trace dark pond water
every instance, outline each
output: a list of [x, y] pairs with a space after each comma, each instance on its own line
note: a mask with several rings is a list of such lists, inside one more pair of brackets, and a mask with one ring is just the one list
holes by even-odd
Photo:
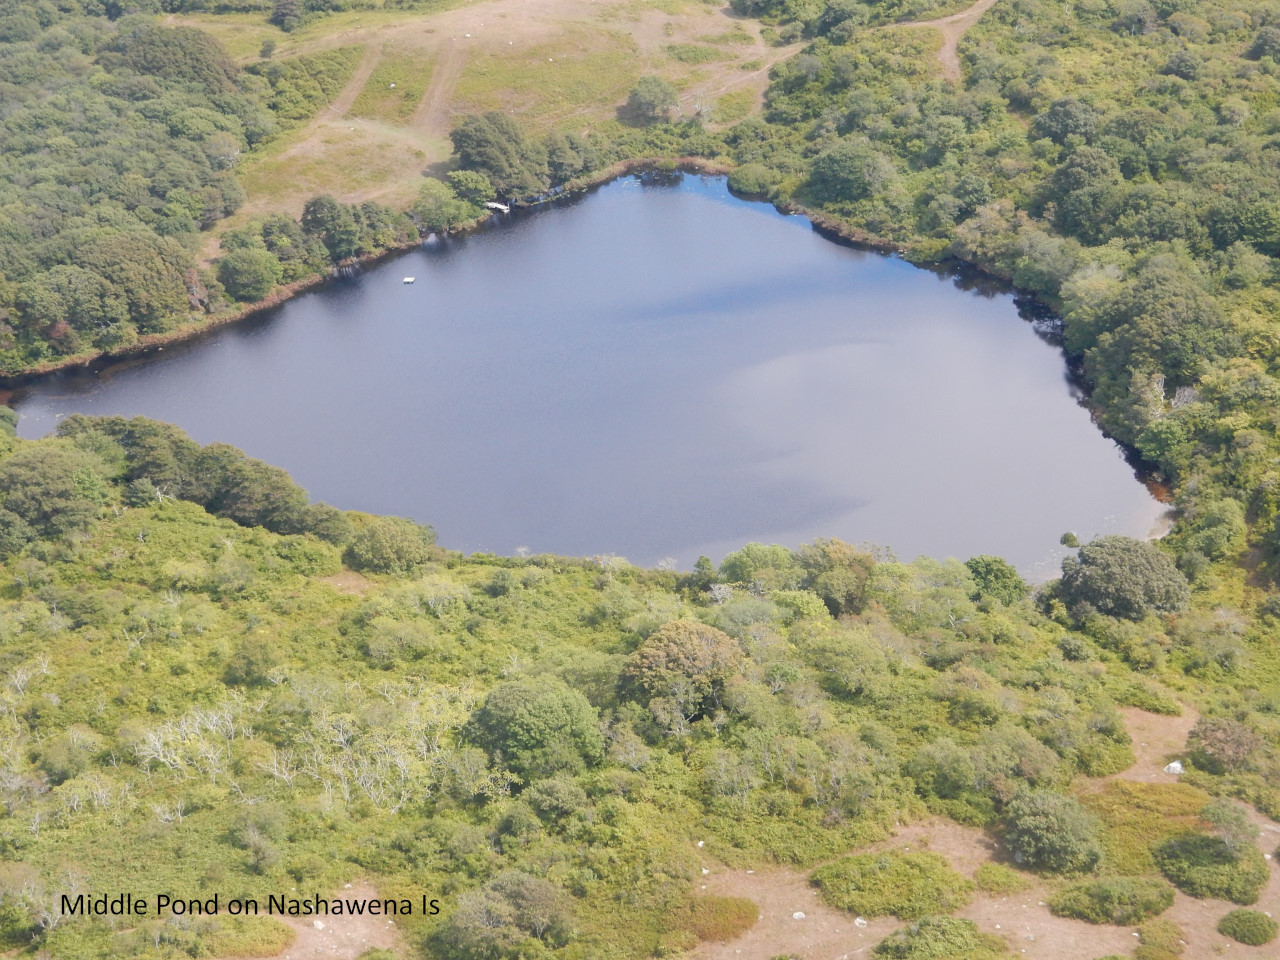
[[582, 199], [497, 223], [473, 236], [424, 247], [288, 303], [265, 316], [114, 369], [48, 379], [27, 389], [17, 402], [23, 436], [43, 435], [68, 413], [142, 415], [178, 423], [200, 442], [226, 441], [287, 470], [314, 496], [340, 507], [406, 515], [435, 524], [445, 545], [468, 550], [619, 554], [646, 565], [670, 556], [686, 569], [700, 553], [718, 557], [752, 539], [794, 545], [822, 535], [889, 545], [899, 556], [1001, 554], [1034, 576], [1055, 573], [1060, 533], [1150, 535], [1164, 513], [1114, 445], [1095, 428], [1068, 381], [1062, 355], [1020, 315], [1009, 293], [985, 290], [824, 239], [802, 219], [730, 197], [722, 180], [680, 177], [619, 180]]

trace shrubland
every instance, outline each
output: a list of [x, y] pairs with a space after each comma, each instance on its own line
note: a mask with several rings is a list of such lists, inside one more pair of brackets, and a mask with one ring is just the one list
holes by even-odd
[[[1196, 741], [1229, 766], [1198, 770], [1200, 787], [1112, 784], [1117, 797], [1081, 786], [1132, 757], [1119, 707], [1152, 699], [1238, 697], [1271, 688], [1276, 655], [1261, 624], [1246, 624], [1236, 676], [1201, 680], [1179, 664], [1178, 616], [1151, 612], [1136, 626], [1168, 656], [1135, 663], [1108, 636], [1135, 623], [1096, 611], [1074, 621], [1053, 584], [1032, 592], [990, 559], [903, 562], [831, 539], [791, 549], [753, 544], [687, 574], [638, 569], [617, 558], [461, 556], [438, 545], [429, 527], [316, 505], [283, 473], [221, 444], [200, 447], [175, 428], [148, 421], [72, 416], [44, 441], [0, 435], [0, 508], [5, 511], [0, 639], [3, 813], [0, 817], [0, 935], [60, 957], [183, 955], [274, 936], [273, 930], [194, 928], [160, 917], [142, 938], [123, 935], [98, 920], [62, 916], [57, 895], [67, 890], [263, 897], [282, 888], [323, 894], [364, 877], [387, 896], [439, 895], [441, 916], [404, 918], [409, 946], [429, 957], [644, 956], [735, 936], [755, 921], [750, 901], [694, 895], [704, 864], [806, 868], [831, 904], [868, 915], [895, 914], [912, 924], [877, 948], [879, 956], [998, 955], [998, 944], [946, 915], [972, 898], [975, 885], [930, 852], [848, 853], [933, 810], [990, 828], [1023, 869], [992, 865], [979, 872], [978, 886], [1001, 892], [1026, 887], [1030, 871], [1067, 881], [1053, 908], [1092, 921], [1135, 923], [1168, 905], [1166, 876], [1189, 894], [1251, 901], [1263, 864], [1252, 825], [1234, 801], [1209, 797], [1248, 790], [1275, 806], [1264, 779], [1276, 748], [1263, 716], [1243, 715], [1252, 739], [1203, 720]], [[1155, 832], [1139, 826], [1142, 810], [1185, 812]]]

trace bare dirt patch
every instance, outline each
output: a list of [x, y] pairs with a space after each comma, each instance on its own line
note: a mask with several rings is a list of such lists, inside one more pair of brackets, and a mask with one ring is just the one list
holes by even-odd
[[[277, 955], [278, 960], [353, 960], [368, 949], [404, 950], [403, 938], [393, 919], [381, 916], [334, 916], [314, 918], [294, 917], [278, 917], [274, 918], [296, 932], [296, 938], [292, 946]], [[379, 893], [368, 883], [357, 883], [335, 892], [333, 896], [348, 899], [379, 899]], [[240, 958], [228, 957], [221, 960], [240, 960]]]
[[318, 582], [326, 584], [332, 587], [340, 593], [356, 595], [362, 595], [375, 585], [357, 571], [344, 570], [328, 576], [317, 578]]
[[1184, 758], [1187, 737], [1199, 718], [1198, 713], [1185, 705], [1182, 715], [1176, 717], [1157, 714], [1131, 707], [1120, 708], [1120, 712], [1124, 718], [1127, 730], [1133, 742], [1132, 747], [1137, 761], [1124, 771], [1114, 774], [1112, 778], [1138, 782], [1155, 783], [1171, 782], [1177, 778], [1164, 772], [1164, 767], [1172, 761]]

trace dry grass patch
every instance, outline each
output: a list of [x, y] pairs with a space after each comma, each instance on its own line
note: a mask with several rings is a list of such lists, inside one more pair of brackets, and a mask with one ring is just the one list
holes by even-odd
[[596, 109], [610, 109], [623, 102], [644, 68], [635, 40], [627, 34], [611, 31], [570, 28], [554, 40], [521, 49], [482, 53], [474, 57], [464, 69], [455, 89], [455, 109], [464, 113], [491, 110], [515, 111], [524, 121], [537, 125], [574, 112]]
[[373, 72], [350, 108], [349, 113], [354, 116], [397, 123], [403, 123], [410, 119], [426, 91], [431, 78], [433, 62], [419, 51], [394, 48], [383, 52]]

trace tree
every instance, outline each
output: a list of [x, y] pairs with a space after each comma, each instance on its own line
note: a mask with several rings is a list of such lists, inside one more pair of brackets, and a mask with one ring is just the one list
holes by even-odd
[[1124, 619], [1140, 620], [1152, 613], [1174, 613], [1185, 609], [1189, 602], [1189, 589], [1186, 579], [1168, 557], [1155, 546], [1127, 537], [1112, 535], [1095, 539], [1081, 548], [1079, 558], [1066, 557], [1062, 565], [1063, 574], [1059, 587], [1062, 597], [1069, 607], [1091, 607], [1104, 614]]
[[[442, 233], [476, 220], [483, 212], [481, 207], [458, 197], [448, 185], [434, 178], [426, 178], [419, 187], [419, 195], [413, 209], [413, 214], [421, 226], [428, 231]], [[486, 180], [481, 174], [474, 175]]]
[[751, 585], [759, 581], [770, 589], [789, 589], [798, 585], [800, 578], [800, 570], [795, 558], [787, 548], [777, 544], [769, 545], [753, 542], [727, 555], [718, 567], [721, 582]]
[[218, 278], [231, 296], [240, 301], [256, 301], [265, 298], [283, 278], [283, 267], [274, 254], [262, 247], [233, 250], [221, 259], [218, 268]]
[[1098, 125], [1098, 115], [1089, 104], [1075, 97], [1065, 97], [1054, 101], [1046, 110], [1034, 119], [1032, 129], [1033, 135], [1042, 138], [1047, 138], [1060, 145], [1065, 144], [1070, 136], [1078, 136], [1087, 141], [1093, 137]]
[[1025, 597], [1029, 589], [1014, 567], [1001, 558], [989, 555], [978, 555], [964, 562], [973, 577], [977, 590], [977, 594], [974, 599], [989, 597], [1007, 605]]
[[650, 121], [665, 120], [679, 106], [675, 90], [667, 81], [655, 75], [647, 75], [640, 78], [629, 94], [627, 106], [636, 116]]
[[305, 205], [301, 220], [304, 231], [319, 237], [335, 262], [356, 256], [363, 251], [361, 231], [351, 208], [328, 195], [321, 195], [311, 200]]
[[404, 574], [427, 562], [431, 556], [431, 548], [437, 538], [432, 528], [399, 517], [377, 517], [367, 522], [355, 533], [343, 556], [344, 562], [353, 569], [394, 574]]
[[284, 31], [289, 32], [295, 29], [301, 24], [304, 11], [303, 0], [275, 0], [270, 20]]
[[449, 185], [457, 196], [468, 203], [480, 205], [493, 200], [495, 196], [494, 188], [488, 177], [478, 171], [468, 170], [455, 170], [446, 175]]
[[1268, 25], [1261, 28], [1258, 32], [1250, 51], [1250, 55], [1255, 58], [1270, 57], [1280, 62], [1280, 26]]
[[545, 154], [539, 146], [528, 139], [520, 125], [513, 119], [501, 113], [490, 112], [482, 115], [469, 115], [450, 135], [456, 152], [464, 168], [484, 174], [499, 194], [516, 198], [532, 196], [545, 191], [550, 183]]
[[1211, 825], [1231, 856], [1239, 858], [1248, 850], [1253, 849], [1260, 832], [1243, 807], [1228, 800], [1218, 799], [1211, 802], [1201, 809], [1200, 816], [1204, 821]]
[[539, 677], [506, 682], [492, 689], [469, 720], [465, 732], [467, 739], [490, 754], [499, 755], [510, 769], [525, 778], [550, 776], [561, 771], [573, 773], [600, 762], [604, 755], [604, 741], [599, 729], [599, 719], [595, 710], [583, 695], [555, 677]]
[[813, 161], [808, 182], [810, 192], [821, 202], [832, 203], [858, 201], [879, 193], [893, 177], [893, 169], [888, 159], [874, 150], [864, 138], [845, 138], [822, 153]]
[[721, 631], [699, 621], [683, 619], [666, 623], [646, 639], [629, 659], [623, 673], [624, 682], [634, 687], [644, 696], [670, 698], [676, 701], [686, 718], [697, 716], [718, 701], [726, 681], [739, 671], [743, 654], [738, 642]]
[[1097, 839], [1099, 827], [1096, 819], [1072, 798], [1045, 790], [1031, 790], [1019, 794], [1010, 802], [1006, 814], [1006, 843], [1018, 861], [1035, 869], [1058, 873], [1092, 870], [1101, 857], [1102, 851]]
[[104, 479], [108, 471], [99, 459], [64, 442], [21, 448], [0, 465], [0, 507], [19, 518], [39, 537], [60, 537], [85, 527], [96, 517], [105, 493]]

